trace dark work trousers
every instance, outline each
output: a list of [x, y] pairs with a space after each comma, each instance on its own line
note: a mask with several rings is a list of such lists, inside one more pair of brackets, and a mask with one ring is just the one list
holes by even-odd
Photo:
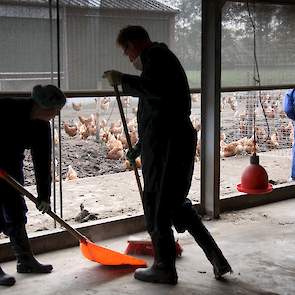
[[[143, 166], [142, 170], [144, 179], [144, 188], [143, 205], [147, 230], [151, 237], [155, 251], [155, 263], [160, 262], [168, 265], [174, 265], [175, 261], [175, 243], [172, 228], [172, 224], [180, 232], [184, 232], [191, 224], [195, 220], [196, 213], [187, 197], [190, 188], [194, 164], [194, 159], [196, 147], [196, 133], [190, 122], [184, 125], [179, 135], [169, 138], [146, 138], [142, 142], [142, 158]], [[201, 222], [199, 218], [196, 222]]]
[[[0, 180], [0, 231], [9, 236], [11, 231], [16, 227], [26, 224], [27, 221], [26, 214], [28, 210], [24, 199], [16, 190], [3, 181], [5, 180]], [[7, 172], [23, 185], [24, 183], [24, 178], [23, 174], [22, 165], [21, 165], [16, 169], [6, 169]]]

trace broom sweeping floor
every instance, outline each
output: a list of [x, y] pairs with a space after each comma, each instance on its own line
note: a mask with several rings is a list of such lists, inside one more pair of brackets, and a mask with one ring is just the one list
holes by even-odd
[[[211, 266], [200, 249], [188, 234], [176, 235], [184, 250], [182, 257], [177, 259], [177, 267], [179, 279], [178, 285], [174, 286], [159, 285], [140, 282], [133, 278], [134, 269], [128, 268], [105, 267], [84, 259], [78, 247], [39, 255], [37, 257], [41, 262], [53, 264], [54, 270], [51, 274], [39, 275], [17, 274], [15, 270], [15, 261], [0, 264], [7, 273], [16, 276], [16, 285], [12, 287], [0, 287], [0, 294], [42, 295], [53, 294], [63, 295], [116, 294], [138, 294], [142, 295], [157, 294], [175, 294], [180, 295], [199, 294], [203, 295], [226, 294], [295, 294], [295, 216], [294, 212], [295, 200], [289, 200], [255, 208], [222, 214], [221, 219], [217, 221], [205, 221], [206, 225], [213, 235], [228, 259], [234, 271], [233, 275], [226, 275], [223, 281], [215, 281]], [[123, 252], [127, 245], [128, 235], [117, 239], [104, 241], [96, 243], [118, 251]], [[135, 237], [144, 237], [146, 233], [138, 233]], [[147, 257], [149, 265], [152, 261], [152, 257]]]

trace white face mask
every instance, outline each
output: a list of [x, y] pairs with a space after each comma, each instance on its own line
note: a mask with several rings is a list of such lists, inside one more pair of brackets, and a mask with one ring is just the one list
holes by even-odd
[[134, 59], [132, 63], [135, 69], [139, 70], [140, 71], [144, 70], [143, 69], [143, 65], [141, 60], [140, 55], [138, 57]]

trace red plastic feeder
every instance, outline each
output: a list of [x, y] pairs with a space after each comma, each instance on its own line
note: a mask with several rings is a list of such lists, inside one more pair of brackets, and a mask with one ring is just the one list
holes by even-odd
[[250, 165], [247, 166], [243, 173], [241, 177], [241, 183], [237, 185], [237, 189], [238, 191], [250, 194], [263, 194], [271, 192], [273, 188], [272, 184], [268, 183], [268, 176], [266, 170], [260, 165], [259, 164], [259, 156], [258, 156], [254, 153], [250, 158]]

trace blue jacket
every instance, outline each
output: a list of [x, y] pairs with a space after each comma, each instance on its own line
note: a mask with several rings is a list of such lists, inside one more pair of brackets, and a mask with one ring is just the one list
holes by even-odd
[[287, 116], [289, 118], [294, 121], [295, 121], [295, 89], [290, 89], [286, 94], [284, 98], [283, 105], [283, 109]]

